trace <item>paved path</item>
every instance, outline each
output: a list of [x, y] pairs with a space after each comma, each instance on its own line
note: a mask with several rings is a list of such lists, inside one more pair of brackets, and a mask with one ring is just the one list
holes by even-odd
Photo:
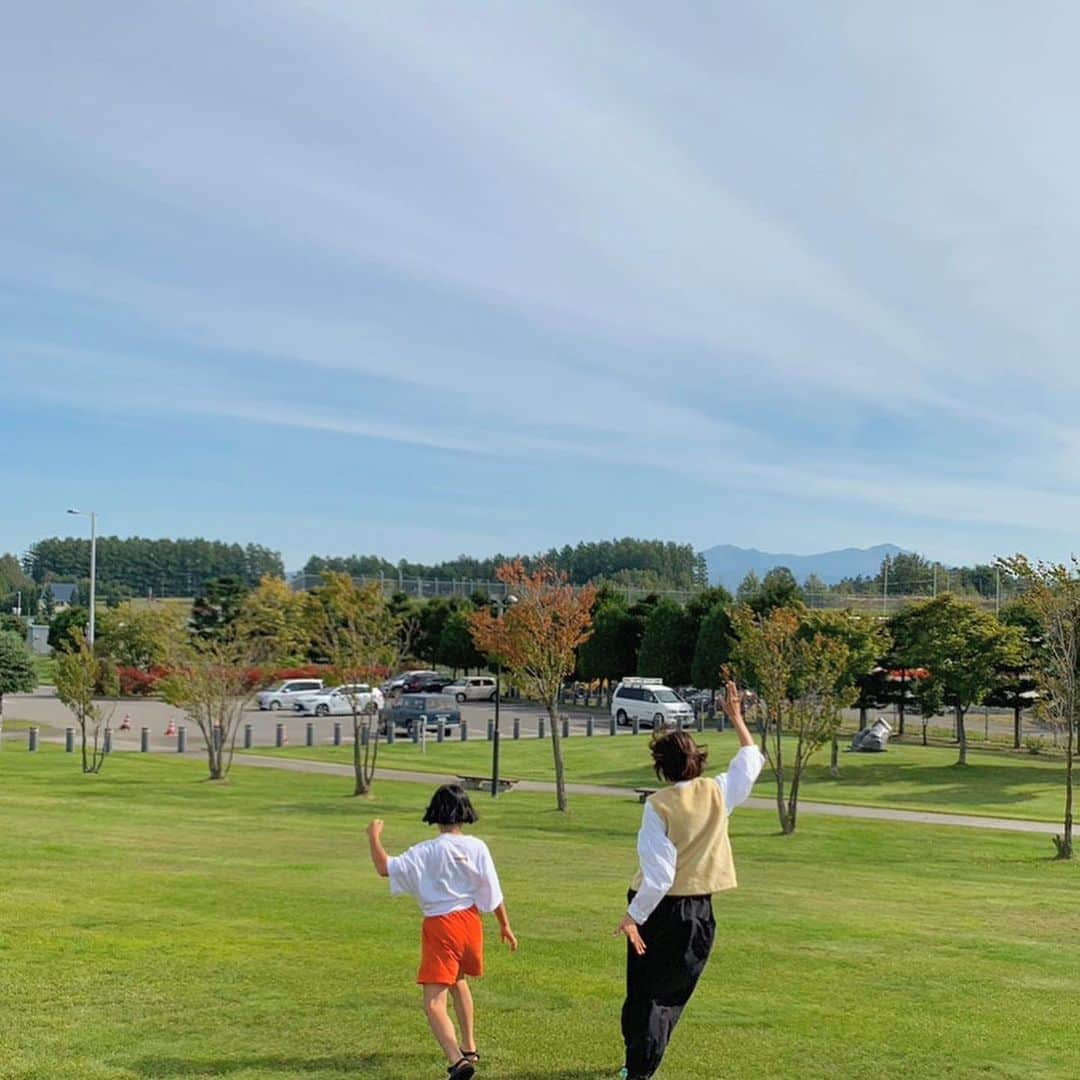
[[[799, 805], [800, 814], [952, 827], [985, 829], [1050, 835], [1060, 832], [1061, 826], [1052, 823], [993, 817], [940, 813], [803, 801]], [[234, 757], [234, 764], [259, 768], [266, 768], [297, 772], [345, 776], [353, 776], [353, 768], [348, 765], [292, 758], [278, 758], [239, 754]], [[380, 769], [375, 773], [378, 779], [416, 783], [428, 785], [455, 782], [458, 776], [451, 774], [422, 773]], [[567, 794], [628, 798], [636, 798], [632, 789], [617, 787], [567, 783]], [[554, 784], [547, 782], [519, 781], [515, 790], [554, 794]], [[750, 798], [745, 805], [753, 809], [775, 810], [775, 802], [769, 799]]]

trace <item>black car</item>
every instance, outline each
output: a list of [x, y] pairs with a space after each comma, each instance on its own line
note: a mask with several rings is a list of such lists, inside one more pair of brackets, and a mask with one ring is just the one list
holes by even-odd
[[448, 727], [460, 725], [461, 717], [457, 702], [452, 698], [442, 695], [405, 694], [395, 700], [390, 708], [383, 711], [383, 735], [389, 723], [393, 723], [395, 729], [404, 730], [410, 737], [416, 724], [425, 722], [428, 732], [436, 732], [440, 720]]
[[450, 675], [424, 673], [417, 675], [411, 676], [403, 683], [401, 694], [439, 694], [454, 680]]

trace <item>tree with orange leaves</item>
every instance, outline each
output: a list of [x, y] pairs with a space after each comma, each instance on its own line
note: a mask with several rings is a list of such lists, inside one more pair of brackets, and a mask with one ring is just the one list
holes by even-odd
[[499, 618], [489, 609], [483, 609], [470, 616], [470, 628], [478, 650], [499, 660], [537, 695], [548, 712], [553, 751], [558, 810], [567, 811], [565, 774], [558, 717], [559, 696], [564, 680], [575, 670], [576, 650], [590, 637], [595, 590], [591, 585], [576, 589], [568, 583], [566, 576], [544, 563], [530, 574], [519, 560], [500, 566], [495, 574], [516, 600]]

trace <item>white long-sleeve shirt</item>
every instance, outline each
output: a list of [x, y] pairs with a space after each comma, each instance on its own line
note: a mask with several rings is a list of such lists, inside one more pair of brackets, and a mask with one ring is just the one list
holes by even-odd
[[[667, 836], [663, 822], [652, 806], [646, 803], [638, 836], [637, 848], [642, 876], [642, 884], [627, 910], [637, 924], [644, 923], [671, 888], [675, 880], [677, 863], [677, 849]], [[765, 762], [764, 757], [758, 747], [752, 745], [740, 748], [729, 765], [728, 772], [716, 775], [715, 780], [720, 788], [728, 815], [748, 798]]]

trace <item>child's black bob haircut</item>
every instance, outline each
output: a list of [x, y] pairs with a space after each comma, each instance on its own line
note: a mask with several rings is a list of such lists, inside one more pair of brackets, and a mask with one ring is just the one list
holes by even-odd
[[422, 819], [425, 824], [449, 826], [475, 823], [479, 818], [467, 794], [459, 784], [441, 785], [435, 792]]

